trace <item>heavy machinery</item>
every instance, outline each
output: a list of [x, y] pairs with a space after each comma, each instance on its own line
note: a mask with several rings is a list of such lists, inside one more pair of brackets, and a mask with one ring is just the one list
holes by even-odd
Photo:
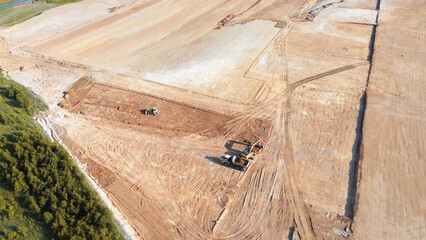
[[250, 143], [242, 153], [241, 151], [241, 159], [246, 160], [251, 160], [255, 159], [252, 157], [257, 153], [263, 150], [263, 146], [261, 143], [261, 138], [259, 138], [253, 142]]
[[250, 163], [248, 160], [241, 159], [241, 158], [234, 155], [230, 155], [226, 154], [225, 156], [221, 156], [220, 158], [220, 162], [226, 166], [232, 166], [238, 170], [243, 171], [244, 171], [249, 167]]
[[159, 114], [159, 110], [155, 107], [150, 109], [145, 109], [141, 110], [142, 114], [146, 115], [150, 114], [149, 115], [157, 116], [155, 115]]

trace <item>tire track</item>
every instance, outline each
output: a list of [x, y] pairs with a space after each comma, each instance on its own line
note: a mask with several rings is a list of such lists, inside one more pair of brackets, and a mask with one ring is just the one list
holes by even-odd
[[[282, 179], [284, 180], [282, 192], [289, 193], [286, 197], [289, 201], [293, 209], [295, 221], [299, 229], [302, 239], [316, 239], [310, 221], [310, 217], [305, 208], [301, 199], [299, 191], [295, 181], [293, 157], [293, 152], [291, 140], [289, 133], [289, 120], [291, 108], [290, 104], [292, 91], [298, 86], [325, 76], [335, 74], [339, 72], [354, 68], [357, 66], [347, 66], [323, 73], [300, 81], [293, 85], [289, 85], [288, 80], [288, 68], [285, 54], [287, 31], [283, 30], [278, 36], [274, 48], [279, 57], [280, 64], [280, 68], [273, 70], [280, 73], [281, 78], [272, 83], [275, 93], [269, 95], [265, 101], [258, 104], [243, 115], [243, 114], [232, 120], [233, 129], [242, 126], [246, 122], [253, 118], [260, 117], [259, 115], [266, 109], [271, 110], [267, 112], [275, 113], [276, 124], [271, 137], [270, 145], [277, 145], [272, 154], [277, 156], [278, 164], [283, 166]], [[243, 231], [240, 228], [239, 230], [226, 237], [234, 237], [241, 236]], [[262, 166], [258, 166], [265, 170], [269, 167], [275, 167], [271, 164], [267, 164]], [[226, 218], [228, 212], [226, 209], [221, 216], [221, 219]], [[260, 200], [256, 199], [254, 204], [260, 204]], [[275, 168], [274, 172], [281, 172]], [[268, 193], [274, 192], [271, 188]], [[285, 149], [283, 154], [280, 149]], [[222, 222], [222, 221], [214, 226], [216, 227]], [[247, 184], [254, 184], [251, 181]], [[241, 182], [245, 181], [242, 178]]]
[[291, 90], [293, 90], [302, 85], [308, 83], [322, 78], [340, 73], [346, 71], [353, 69], [359, 66], [369, 65], [371, 63], [367, 61], [364, 61], [359, 63], [348, 65], [341, 67], [328, 71], [303, 79], [291, 84], [290, 85]]

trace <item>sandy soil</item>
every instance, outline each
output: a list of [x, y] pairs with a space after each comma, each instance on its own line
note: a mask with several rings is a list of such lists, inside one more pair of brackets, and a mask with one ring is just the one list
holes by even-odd
[[426, 187], [425, 183], [426, 169], [425, 161], [426, 147], [426, 126], [425, 122], [426, 104], [425, 92], [426, 26], [423, 20], [426, 16], [424, 11], [419, 9], [424, 8], [425, 1], [396, 1], [382, 0], [380, 6], [380, 12], [376, 36], [373, 63], [367, 93], [367, 108], [365, 118], [364, 134], [361, 169], [362, 176], [359, 183], [358, 208], [355, 219], [355, 239], [423, 239], [426, 231]]
[[[254, 0], [212, 1], [187, 0], [119, 2], [94, 0], [58, 7], [26, 22], [0, 31], [1, 39], [0, 65], [15, 79], [39, 94], [50, 105], [50, 110], [41, 118], [80, 162], [85, 170], [105, 192], [136, 232], [135, 238], [146, 239], [342, 239], [352, 236], [356, 239], [419, 237], [424, 230], [424, 196], [420, 184], [424, 177], [421, 155], [393, 155], [395, 166], [375, 161], [378, 133], [388, 136], [391, 125], [404, 123], [408, 132], [398, 131], [403, 137], [389, 146], [384, 136], [378, 158], [388, 157], [390, 148], [402, 150], [412, 136], [417, 136], [411, 149], [425, 149], [421, 132], [423, 111], [421, 77], [423, 55], [421, 41], [424, 27], [418, 19], [391, 5], [394, 1], [380, 1], [408, 21], [415, 30], [394, 29], [393, 14], [380, 11], [373, 65], [370, 65], [371, 45], [377, 20], [376, 2], [363, 0], [327, 1]], [[220, 165], [219, 157], [227, 153], [238, 154], [256, 137], [262, 137], [266, 149], [255, 157], [247, 171], [242, 172]], [[365, 118], [363, 153], [357, 174], [353, 175], [361, 109], [360, 100], [364, 93], [368, 78], [368, 108]], [[407, 192], [407, 208], [400, 208], [395, 195], [384, 208], [383, 202], [391, 190], [372, 192], [376, 187], [384, 190], [389, 185]], [[414, 37], [410, 45], [399, 41], [407, 53], [389, 53], [385, 50], [401, 39], [387, 36], [397, 30]], [[409, 80], [402, 86], [385, 72], [394, 62], [394, 56], [403, 61], [395, 71], [394, 79], [402, 79], [407, 69], [413, 68]], [[386, 185], [380, 176], [392, 177], [397, 166], [408, 166], [399, 171], [414, 171], [414, 176], [401, 174], [392, 178], [396, 184]], [[160, 108], [158, 116], [144, 115], [139, 111], [152, 107]], [[362, 175], [358, 193], [349, 184]], [[389, 83], [399, 87], [397, 96], [386, 87]], [[403, 121], [399, 116], [410, 116], [410, 122]], [[421, 8], [414, 4], [407, 7], [413, 10]], [[389, 123], [381, 124], [385, 115]], [[371, 129], [380, 125], [380, 132]], [[418, 188], [409, 188], [411, 181]], [[401, 95], [405, 104], [397, 101]], [[413, 225], [413, 232], [405, 233]], [[405, 219], [403, 224], [394, 219]], [[360, 197], [352, 201], [355, 193]], [[372, 202], [368, 196], [376, 196]]]

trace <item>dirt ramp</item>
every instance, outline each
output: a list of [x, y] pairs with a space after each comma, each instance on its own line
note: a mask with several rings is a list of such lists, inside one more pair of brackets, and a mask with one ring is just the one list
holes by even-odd
[[71, 86], [64, 96], [66, 100], [60, 103], [59, 106], [66, 109], [69, 109], [73, 107], [79, 103], [81, 99], [82, 99], [86, 96], [93, 86], [94, 84], [92, 79], [88, 77], [84, 77], [82, 78], [81, 78], [73, 84]]

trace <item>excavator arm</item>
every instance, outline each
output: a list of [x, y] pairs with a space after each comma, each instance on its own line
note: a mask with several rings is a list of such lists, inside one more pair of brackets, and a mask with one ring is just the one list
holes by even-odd
[[257, 145], [259, 145], [260, 148], [264, 147], [259, 143], [261, 142], [261, 138], [259, 138], [251, 144], [249, 148], [249, 152], [252, 152], [254, 147]]

